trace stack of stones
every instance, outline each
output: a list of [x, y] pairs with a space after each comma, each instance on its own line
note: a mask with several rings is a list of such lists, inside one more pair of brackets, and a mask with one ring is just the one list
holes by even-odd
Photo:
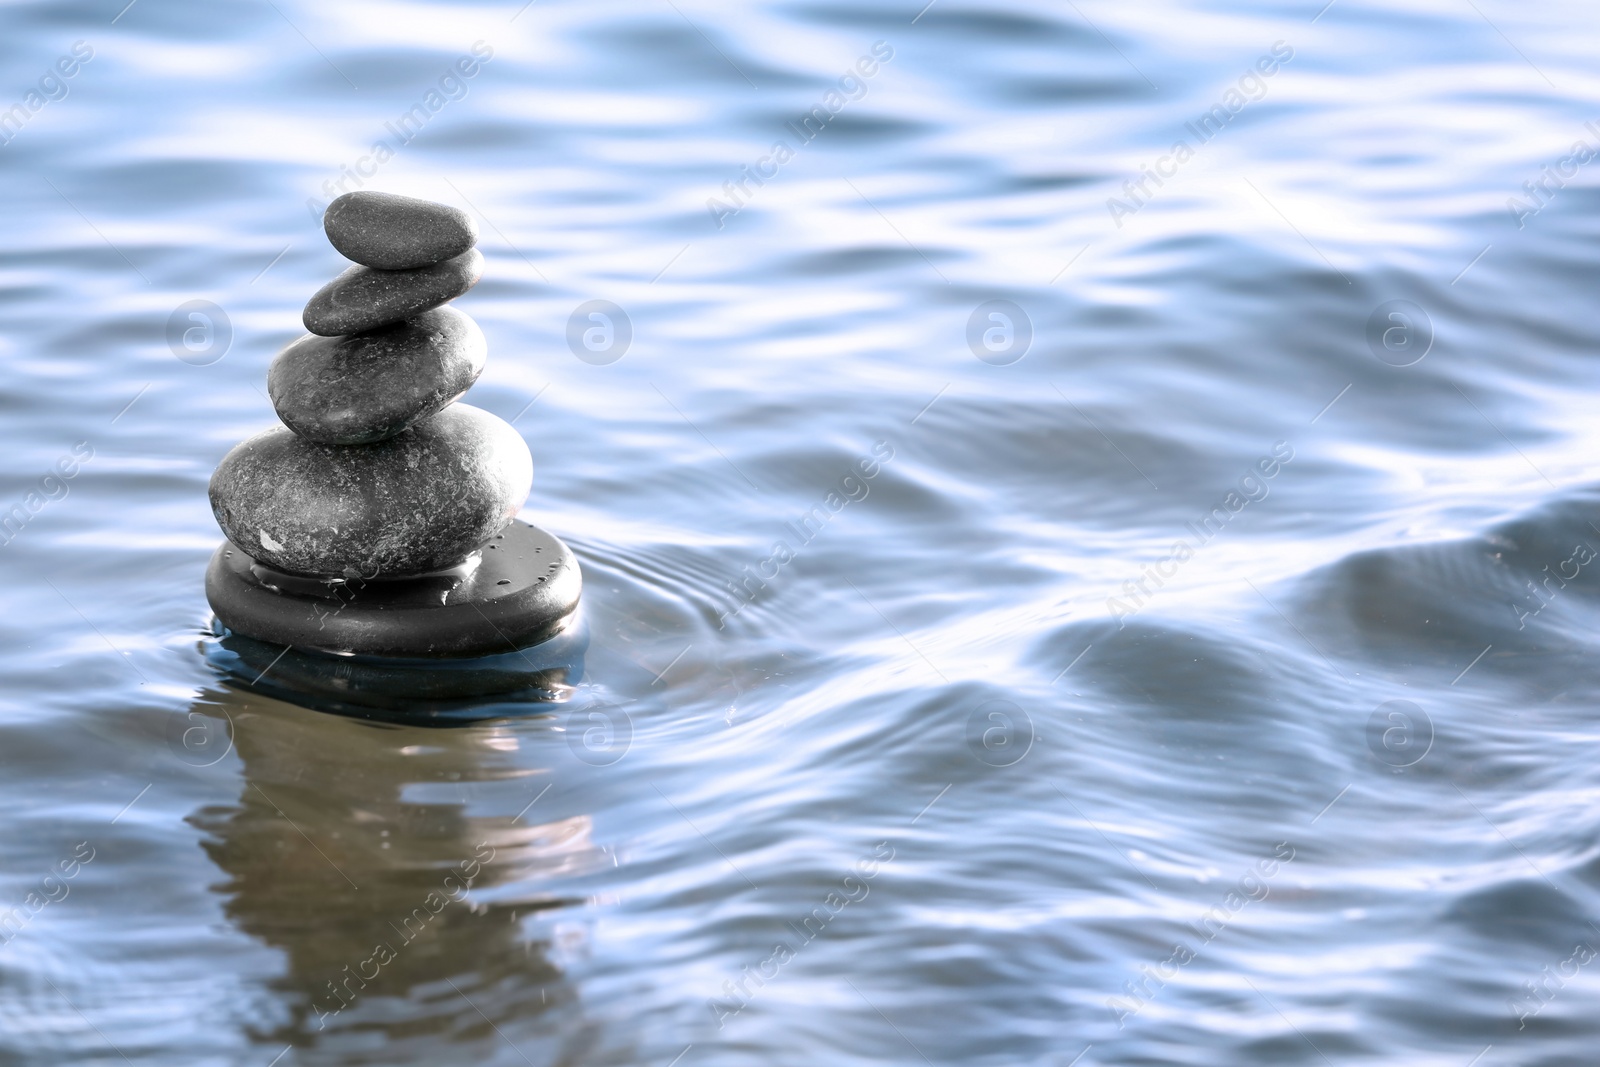
[[390, 194], [360, 191], [336, 198], [325, 213], [324, 227], [333, 247], [356, 264], [318, 291], [304, 308], [303, 324], [311, 332], [290, 344], [271, 363], [268, 379], [269, 396], [283, 424], [236, 445], [217, 468], [209, 488], [216, 519], [232, 545], [259, 563], [291, 575], [330, 580], [397, 578], [447, 572], [466, 563], [515, 516], [531, 489], [532, 461], [524, 441], [505, 421], [456, 400], [478, 379], [486, 360], [486, 341], [472, 319], [447, 303], [476, 284], [484, 266], [472, 217], [452, 207]]

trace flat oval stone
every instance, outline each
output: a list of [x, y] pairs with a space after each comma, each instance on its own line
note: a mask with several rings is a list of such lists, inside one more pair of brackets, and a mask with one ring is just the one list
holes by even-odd
[[[268, 643], [259, 648], [233, 646], [245, 659], [264, 658], [238, 680], [260, 680], [271, 664], [269, 680], [305, 695], [343, 696], [360, 705], [377, 696], [398, 710], [432, 698], [458, 699], [523, 688], [530, 682], [525, 673], [569, 666], [567, 684], [576, 684], [582, 669], [583, 625], [576, 615], [583, 582], [579, 563], [567, 546], [546, 532], [513, 519], [466, 564], [437, 574], [390, 579], [322, 579], [290, 575], [252, 559], [228, 541], [217, 548], [206, 576], [206, 595], [220, 621], [233, 634]], [[312, 650], [380, 657], [429, 658], [428, 665], [369, 660], [364, 681], [350, 660], [297, 660]], [[468, 672], [451, 677], [440, 658], [502, 656], [509, 657], [496, 668], [490, 663], [456, 663]], [[515, 651], [563, 635], [577, 645], [566, 652], [544, 646], [524, 656]], [[509, 668], [522, 678], [507, 678], [499, 668]], [[550, 652], [577, 657], [548, 659]], [[471, 677], [491, 667], [491, 676]], [[286, 644], [297, 650], [280, 657]]]
[[226, 455], [211, 478], [209, 496], [216, 519], [230, 542], [256, 560], [297, 575], [369, 579], [429, 573], [458, 565], [506, 525], [526, 500], [531, 484], [532, 462], [527, 447], [515, 430], [501, 419], [467, 404], [454, 404], [396, 436], [371, 445], [323, 445], [303, 439], [284, 427], [274, 427], [239, 444]]
[[268, 371], [268, 393], [281, 420], [299, 436], [316, 443], [351, 445], [374, 443], [394, 436], [452, 403], [476, 382], [486, 363], [487, 347], [482, 332], [469, 315], [445, 305], [398, 323], [360, 334], [338, 337], [305, 335], [288, 346], [274, 360]]
[[462, 254], [427, 267], [406, 270], [378, 270], [363, 266], [351, 267], [315, 293], [304, 309], [303, 324], [308, 331], [325, 337], [360, 333], [403, 320], [443, 304], [467, 292], [481, 278], [484, 257], [474, 248]]
[[376, 191], [357, 191], [341, 195], [330, 203], [322, 219], [329, 242], [346, 258], [369, 267], [386, 270], [402, 270], [428, 266], [462, 254], [476, 244], [479, 229], [470, 215], [456, 208], [419, 199]]

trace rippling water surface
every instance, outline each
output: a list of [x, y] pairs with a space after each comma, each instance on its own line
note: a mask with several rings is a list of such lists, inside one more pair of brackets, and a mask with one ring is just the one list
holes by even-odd
[[[4, 6], [0, 178], [7, 195], [0, 274], [5, 534], [0, 707], [0, 1064], [1200, 1064], [1590, 1065], [1600, 1038], [1600, 502], [1594, 261], [1600, 236], [1600, 30], [1592, 4], [1458, 0], [1134, 4], [867, 0], [718, 5], [692, 0], [478, 4], [55, 0]], [[460, 305], [484, 326], [492, 359], [471, 401], [516, 423], [537, 464], [525, 518], [562, 535], [582, 558], [589, 651], [564, 700], [456, 729], [380, 724], [313, 711], [235, 687], [217, 672], [201, 575], [218, 538], [205, 483], [230, 445], [273, 422], [263, 376], [309, 294], [341, 266], [315, 216], [330, 195], [362, 185], [459, 204], [480, 219], [489, 272]], [[609, 340], [581, 304], [611, 302]]]

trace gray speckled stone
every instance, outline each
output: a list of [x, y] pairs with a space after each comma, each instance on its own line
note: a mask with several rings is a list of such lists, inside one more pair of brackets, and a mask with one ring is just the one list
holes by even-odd
[[483, 269], [483, 256], [474, 248], [462, 254], [427, 267], [400, 271], [378, 270], [363, 266], [351, 267], [315, 293], [304, 309], [303, 324], [309, 332], [329, 337], [358, 333], [403, 320], [443, 304], [467, 292], [479, 279]]
[[484, 336], [470, 317], [451, 306], [432, 309], [408, 320], [362, 334], [342, 337], [303, 336], [282, 350], [268, 371], [268, 393], [280, 418], [296, 434], [316, 443], [354, 445], [386, 440], [447, 406], [469, 389], [484, 369], [487, 352]]
[[428, 266], [459, 255], [476, 245], [479, 229], [470, 215], [454, 207], [409, 197], [373, 191], [358, 191], [344, 194], [332, 201], [323, 215], [324, 230], [333, 246], [346, 258], [369, 267], [386, 270], [402, 270]]
[[503, 527], [525, 501], [531, 485], [532, 463], [527, 447], [516, 431], [502, 420], [470, 405], [454, 404], [403, 433], [375, 444], [355, 446], [316, 445], [279, 426], [246, 440], [226, 455], [211, 478], [210, 498], [215, 517], [230, 542], [256, 559], [290, 573], [323, 577], [389, 577], [430, 572], [458, 564]]

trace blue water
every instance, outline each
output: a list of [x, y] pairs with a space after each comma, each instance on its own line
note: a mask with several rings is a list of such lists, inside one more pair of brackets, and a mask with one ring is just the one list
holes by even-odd
[[[1595, 255], [1600, 251], [1600, 104], [1593, 5], [1495, 0], [1238, 4], [883, 0], [718, 6], [698, 0], [476, 4], [50, 0], [3, 9], [0, 174], [6, 196], [0, 376], [6, 612], [0, 623], [0, 1065], [586, 1064], [1586, 1065], [1600, 1040], [1600, 493]], [[328, 715], [237, 688], [217, 672], [201, 575], [220, 537], [205, 501], [208, 474], [231, 445], [274, 421], [263, 378], [309, 295], [342, 266], [315, 220], [321, 202], [359, 186], [456, 203], [481, 220], [487, 276], [459, 305], [484, 326], [492, 357], [469, 401], [516, 423], [536, 461], [525, 517], [568, 540], [584, 567], [589, 651], [562, 700], [469, 728], [423, 729]]]

